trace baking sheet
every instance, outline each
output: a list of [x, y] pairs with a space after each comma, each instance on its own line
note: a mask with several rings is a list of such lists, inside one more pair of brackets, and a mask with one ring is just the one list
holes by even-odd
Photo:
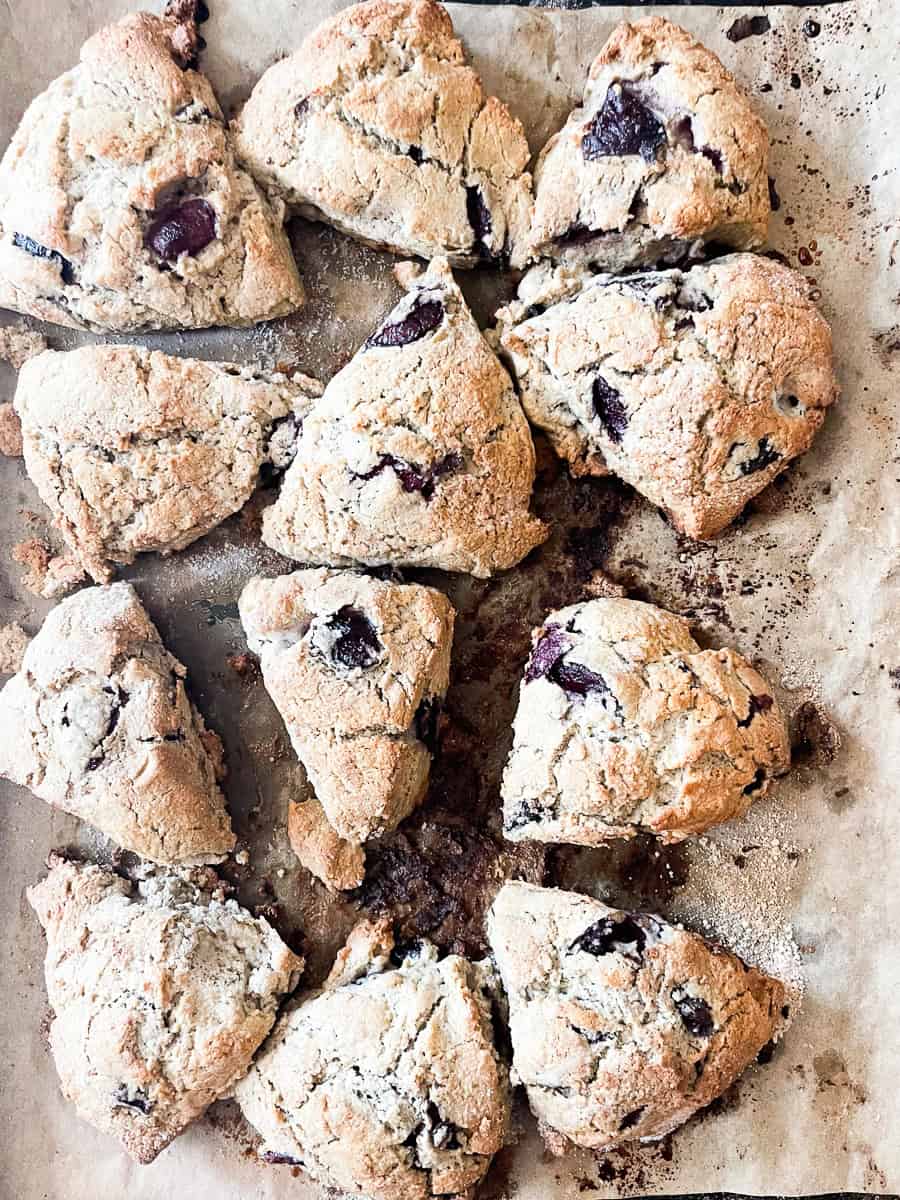
[[[188, 665], [193, 694], [228, 749], [228, 800], [249, 864], [229, 871], [243, 902], [264, 906], [286, 938], [310, 955], [309, 978], [317, 978], [359, 911], [392, 910], [406, 931], [428, 932], [445, 947], [481, 954], [480, 914], [502, 878], [511, 874], [575, 886], [682, 918], [805, 989], [803, 1008], [769, 1064], [750, 1071], [712, 1110], [657, 1146], [547, 1160], [521, 1104], [518, 1145], [499, 1156], [480, 1194], [493, 1200], [715, 1191], [766, 1193], [900, 1192], [898, 961], [900, 809], [900, 528], [897, 382], [900, 361], [899, 4], [862, 0], [818, 9], [767, 8], [770, 31], [732, 44], [725, 35], [736, 18], [762, 9], [660, 8], [710, 44], [749, 89], [773, 136], [772, 172], [781, 201], [770, 242], [806, 273], [833, 325], [843, 396], [812, 451], [751, 505], [747, 518], [715, 543], [693, 544], [677, 537], [648, 506], [615, 481], [570, 481], [542, 444], [536, 505], [554, 525], [553, 539], [517, 570], [487, 583], [419, 571], [409, 576], [443, 586], [460, 610], [448, 723], [426, 807], [369, 856], [367, 885], [351, 897], [333, 898], [295, 863], [284, 834], [286, 803], [307, 788], [276, 714], [257, 677], [237, 675], [226, 660], [245, 649], [234, 601], [250, 574], [290, 568], [258, 543], [258, 514], [271, 492], [196, 546], [168, 561], [146, 556], [128, 572], [173, 651]], [[656, 850], [645, 841], [602, 851], [504, 846], [497, 833], [497, 788], [530, 627], [549, 609], [585, 596], [598, 569], [640, 597], [688, 615], [704, 645], [728, 643], [758, 662], [794, 719], [797, 765], [788, 780], [747, 816], [683, 848]], [[256, 1200], [319, 1195], [295, 1168], [258, 1165], [250, 1133], [231, 1103], [219, 1104], [149, 1167], [137, 1167], [109, 1140], [78, 1120], [60, 1096], [48, 1049], [42, 936], [23, 896], [52, 846], [74, 845], [108, 859], [110, 846], [20, 789], [0, 787], [0, 909], [5, 929], [0, 1016], [0, 1194], [5, 1199]], [[390, 275], [391, 258], [299, 221], [292, 235], [311, 298], [303, 314], [261, 330], [143, 338], [175, 353], [288, 362], [325, 380], [348, 358], [399, 293]], [[484, 81], [523, 119], [533, 150], [558, 126], [580, 90], [587, 66], [617, 19], [642, 15], [638, 8], [575, 11], [449, 6]], [[0, 12], [0, 143], [5, 144], [28, 99], [76, 60], [79, 45], [97, 26], [130, 10], [129, 0], [8, 0]], [[339, 4], [329, 0], [214, 0], [204, 64], [225, 107], [241, 102], [258, 74]], [[33, 633], [50, 605], [26, 593], [8, 552], [14, 543], [46, 533], [46, 515], [18, 460], [0, 460], [0, 624], [18, 619]], [[459, 275], [479, 319], [485, 324], [510, 282], [482, 270]], [[50, 343], [60, 348], [91, 339], [49, 328]], [[0, 375], [0, 400], [11, 396], [13, 376]]]

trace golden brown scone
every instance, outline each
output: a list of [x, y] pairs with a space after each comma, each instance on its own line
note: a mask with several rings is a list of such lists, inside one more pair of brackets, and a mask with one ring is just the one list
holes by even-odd
[[280, 997], [294, 987], [304, 966], [263, 919], [255, 919], [233, 900], [222, 900], [213, 871], [185, 875], [149, 874], [136, 885], [108, 870], [52, 857], [48, 876], [26, 894], [48, 936], [45, 974], [48, 996], [55, 1015], [50, 1027], [50, 1045], [64, 1096], [73, 1103], [82, 1119], [119, 1139], [129, 1154], [140, 1163], [149, 1163], [212, 1103], [230, 1092], [275, 1021]]
[[92, 824], [121, 847], [156, 862], [172, 865], [220, 861], [236, 843], [217, 778], [221, 771], [221, 744], [191, 702], [185, 688], [186, 669], [166, 649], [130, 583], [84, 589], [55, 607], [25, 651], [21, 669], [0, 692], [0, 774], [57, 807]]
[[700, 650], [684, 620], [644, 602], [600, 597], [550, 614], [535, 635], [534, 648], [525, 670], [514, 727], [514, 742], [502, 783], [505, 836], [511, 840], [535, 840], [594, 845], [647, 830], [669, 843], [743, 814], [754, 800], [769, 793], [773, 777], [786, 773], [791, 759], [786, 721], [769, 685], [744, 658], [728, 649]]
[[259, 181], [303, 216], [321, 220], [371, 245], [428, 258], [444, 254], [458, 267], [509, 254], [512, 243], [523, 244], [531, 195], [531, 179], [525, 168], [531, 155], [520, 123], [497, 98], [485, 96], [478, 76], [468, 65], [446, 9], [431, 0], [373, 0], [348, 7], [318, 27], [294, 54], [270, 67], [260, 80], [234, 126], [237, 152]]
[[307, 995], [278, 1024], [235, 1095], [246, 1117], [263, 1136], [262, 1158], [269, 1162], [298, 1164], [323, 1185], [376, 1200], [419, 1200], [465, 1193], [484, 1175], [508, 1134], [510, 1097], [507, 1069], [495, 1047], [491, 1016], [497, 981], [491, 967], [453, 955], [438, 960], [436, 949], [426, 942], [396, 947], [387, 922], [357, 925], [322, 990]]
[[487, 931], [508, 998], [514, 1074], [525, 1086], [532, 1111], [555, 1137], [547, 1138], [551, 1149], [563, 1149], [562, 1139], [590, 1149], [607, 1149], [632, 1140], [661, 1138], [720, 1095], [777, 1035], [784, 1023], [785, 990], [780, 982], [752, 968], [721, 947], [650, 914], [621, 912], [587, 896], [511, 881], [501, 889], [488, 916]]
[[341, 876], [355, 874], [363, 861], [351, 849], [396, 827], [423, 799], [436, 742], [438, 717], [448, 685], [454, 610], [442, 592], [416, 584], [398, 584], [347, 571], [311, 569], [272, 579], [254, 578], [245, 587], [238, 605], [250, 648], [259, 655], [264, 682], [283, 718], [293, 745], [338, 840], [327, 839], [316, 810], [301, 804], [293, 814], [294, 841], [306, 848], [299, 856], [324, 880], [336, 887]]
[[523, 278], [518, 300], [498, 312], [500, 343], [510, 358], [528, 419], [543, 429], [575, 475], [616, 473], [666, 512], [677, 529], [694, 538], [711, 538], [729, 524], [750, 500], [811, 444], [837, 394], [830, 327], [809, 298], [807, 281], [798, 273], [766, 257], [738, 253], [693, 268], [615, 277], [542, 265]]
[[656, 15], [617, 26], [590, 68], [583, 101], [542, 150], [535, 169], [535, 203], [526, 254], [577, 263], [591, 262], [614, 272], [633, 264], [679, 261], [701, 242], [714, 240], [743, 250], [763, 245], [770, 208], [767, 168], [769, 141], [764, 124], [753, 112], [747, 98], [717, 57], [681, 28]]
[[28, 108], [0, 164], [0, 305], [63, 325], [96, 330], [178, 329], [220, 325], [247, 325], [285, 314], [302, 305], [303, 291], [282, 225], [283, 210], [271, 207], [248, 174], [236, 165], [224, 118], [208, 80], [189, 66], [193, 49], [189, 32], [176, 18], [137, 13], [100, 30], [83, 45], [80, 64], [54, 82]]
[[528, 513], [536, 462], [530, 432], [510, 379], [481, 334], [444, 259], [437, 259], [419, 277], [404, 276], [410, 291], [334, 379], [304, 423], [295, 461], [287, 473], [278, 501], [263, 516], [263, 541], [281, 553], [303, 562], [335, 566], [386, 564], [428, 566], [485, 577], [514, 565], [547, 536], [546, 526]]
[[111, 579], [113, 563], [128, 564], [141, 552], [158, 551], [165, 554], [182, 549], [240, 509], [254, 491], [263, 464], [284, 470], [292, 459], [302, 421], [322, 389], [315, 379], [173, 356], [132, 346], [94, 345], [63, 353], [47, 351], [24, 365], [19, 377], [14, 405], [21, 420], [26, 468], [64, 537], [96, 581]]

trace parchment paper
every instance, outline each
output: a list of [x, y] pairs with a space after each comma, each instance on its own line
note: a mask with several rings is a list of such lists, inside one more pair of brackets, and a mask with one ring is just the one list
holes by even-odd
[[[245, 904], [264, 905], [283, 934], [310, 955], [309, 978], [316, 979], [360, 909], [391, 908], [405, 928], [428, 932], [445, 946], [481, 954], [480, 912], [505, 874], [545, 879], [660, 910], [717, 936], [806, 992], [802, 1009], [769, 1064], [751, 1070], [720, 1104], [661, 1145], [546, 1161], [524, 1105], [518, 1108], [519, 1145], [498, 1157], [481, 1196], [539, 1200], [620, 1193], [900, 1191], [898, 954], [900, 838], [900, 649], [897, 367], [900, 362], [899, 4], [863, 0], [819, 9], [767, 9], [770, 31], [732, 44], [724, 34], [744, 9], [659, 8], [698, 34], [746, 84], [773, 134], [772, 170], [782, 206], [772, 222], [771, 243], [807, 274], [832, 325], [844, 396], [812, 451], [752, 505], [746, 518], [714, 544], [680, 540], [647, 505], [614, 481], [571, 482], [542, 445], [536, 507], [555, 524], [552, 541], [516, 571], [490, 583], [412, 572], [447, 589], [460, 612], [447, 726], [426, 809], [370, 855], [368, 882], [358, 896], [335, 900], [297, 865], [285, 840], [285, 805], [307, 786], [259, 680], [236, 675], [225, 660], [245, 648], [233, 603], [250, 573], [290, 568], [258, 544], [256, 515], [272, 493], [188, 551], [166, 561], [147, 555], [129, 572], [169, 645], [188, 665], [193, 694], [228, 748], [230, 808], [251, 863], [229, 871]], [[689, 615], [703, 644], [730, 644], [757, 661], [794, 717], [797, 766], [775, 795], [747, 816], [682, 849], [659, 851], [645, 843], [599, 851], [504, 849], [497, 833], [497, 787], [529, 631], [548, 608], [583, 597], [597, 568], [639, 596]], [[60, 1095], [47, 1047], [42, 935], [23, 897], [51, 847], [72, 844], [108, 860], [110, 846], [22, 790], [2, 788], [0, 906], [5, 933], [0, 1014], [0, 1192], [5, 1200], [172, 1200], [259, 1200], [319, 1194], [295, 1169], [257, 1164], [250, 1134], [231, 1103], [223, 1102], [148, 1167], [135, 1167], [114, 1142], [79, 1121]], [[356, 348], [397, 295], [388, 256], [369, 252], [322, 228], [297, 222], [292, 237], [312, 298], [302, 315], [264, 330], [145, 338], [177, 353], [289, 362], [326, 380]], [[646, 10], [559, 11], [450, 6], [486, 86], [512, 105], [536, 151], [579, 94], [587, 65], [616, 21]], [[0, 10], [0, 143], [5, 144], [29, 98], [74, 62], [84, 37], [130, 8], [129, 0], [7, 0]], [[242, 101], [256, 76], [339, 3], [214, 0], [204, 64], [226, 107]], [[8, 552], [16, 541], [46, 533], [46, 515], [18, 460], [0, 460], [0, 624], [17, 619], [34, 633], [50, 605], [25, 592]], [[460, 277], [483, 324], [511, 283], [483, 270]], [[55, 347], [88, 340], [48, 328]], [[9, 399], [12, 372], [0, 378]]]

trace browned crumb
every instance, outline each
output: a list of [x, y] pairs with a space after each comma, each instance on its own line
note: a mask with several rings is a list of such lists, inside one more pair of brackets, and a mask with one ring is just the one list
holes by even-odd
[[0, 454], [10, 457], [18, 457], [22, 455], [23, 451], [21, 424], [12, 404], [7, 402], [0, 404]]
[[0, 627], [0, 674], [13, 674], [20, 669], [25, 650], [30, 640], [25, 631], [16, 622]]
[[313, 798], [300, 803], [290, 802], [288, 816], [288, 835], [291, 846], [303, 866], [330, 888], [343, 891], [356, 887], [363, 881], [365, 856], [363, 848], [340, 838], [328, 821], [319, 802]]
[[32, 593], [48, 599], [56, 598], [69, 592], [86, 578], [84, 570], [79, 561], [72, 554], [54, 555], [48, 543], [38, 537], [16, 544], [11, 551], [13, 560], [26, 568], [22, 583]]
[[595, 569], [585, 584], [584, 589], [587, 594], [594, 597], [611, 598], [624, 598], [627, 594], [627, 589], [613, 580], [600, 569]]
[[258, 663], [255, 657], [247, 652], [228, 656], [226, 660], [229, 667], [242, 679], [255, 678], [258, 676]]
[[223, 741], [213, 730], [205, 729], [200, 734], [200, 738], [211, 761], [217, 781], [221, 782], [227, 777], [227, 767], [225, 761]]
[[15, 370], [19, 370], [27, 361], [47, 349], [46, 339], [39, 333], [28, 328], [23, 320], [11, 325], [0, 327], [0, 358], [9, 363]]

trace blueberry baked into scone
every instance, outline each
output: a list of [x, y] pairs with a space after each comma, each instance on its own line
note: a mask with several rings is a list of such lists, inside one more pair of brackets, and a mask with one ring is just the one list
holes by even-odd
[[521, 125], [498, 99], [485, 96], [478, 75], [469, 67], [447, 11], [433, 0], [373, 0], [348, 7], [318, 27], [294, 54], [270, 67], [258, 82], [234, 126], [236, 149], [242, 161], [271, 193], [303, 216], [323, 221], [371, 245], [426, 258], [445, 255], [457, 266], [468, 266], [511, 254], [512, 246], [524, 244], [531, 198], [531, 178], [525, 169], [531, 154]]
[[[348, 571], [309, 569], [272, 579], [254, 578], [245, 587], [238, 605], [250, 648], [259, 656], [264, 682], [285, 723], [293, 746], [314, 788], [316, 800], [292, 805], [300, 810], [289, 822], [289, 836], [300, 859], [334, 888], [350, 888], [363, 882], [363, 843], [395, 828], [421, 801], [425, 793], [441, 707], [448, 686], [454, 610], [442, 593], [430, 587], [384, 581]], [[319, 806], [341, 847], [319, 819]]]
[[269, 1162], [298, 1164], [322, 1184], [373, 1200], [426, 1200], [430, 1197], [466, 1193], [484, 1174], [507, 1138], [510, 1102], [507, 1067], [495, 1047], [492, 1020], [498, 986], [492, 967], [453, 955], [440, 959], [429, 943], [395, 944], [388, 921], [357, 925], [321, 990], [310, 993], [280, 1019], [250, 1071], [234, 1091], [243, 1113], [264, 1138], [260, 1157]]
[[106, 581], [113, 575], [112, 564], [130, 564], [140, 552], [180, 550], [238, 511], [252, 494], [264, 465], [282, 471], [291, 463], [302, 420], [323, 389], [315, 380], [229, 364], [180, 358], [132, 346], [93, 345], [66, 352], [47, 351], [25, 364], [20, 374], [15, 398], [27, 470], [65, 539], [95, 580]]
[[514, 1075], [522, 1083], [550, 1150], [561, 1154], [569, 1144], [604, 1150], [632, 1140], [662, 1138], [720, 1095], [780, 1032], [786, 1020], [784, 987], [776, 980], [750, 967], [724, 948], [650, 914], [622, 912], [583, 895], [511, 881], [501, 889], [488, 916], [488, 936], [508, 998]]
[[30, 789], [35, 795], [91, 824], [124, 849], [158, 863], [176, 865], [221, 861], [236, 844], [218, 780], [222, 770], [222, 748], [218, 737], [208, 730], [185, 690], [185, 668], [167, 650], [130, 584], [117, 583], [82, 590], [53, 608], [25, 653], [20, 671], [0, 690], [0, 775]]
[[522, 679], [512, 748], [502, 781], [504, 835], [509, 839], [597, 845], [645, 831], [671, 843], [743, 814], [789, 768], [790, 750], [786, 721], [770, 686], [746, 660], [730, 649], [701, 650], [682, 618], [636, 600], [598, 598], [551, 613], [534, 636], [534, 646]]
[[152, 873], [135, 883], [100, 867], [51, 857], [49, 875], [26, 894], [47, 935], [45, 974], [48, 998], [55, 1013], [48, 1038], [64, 1095], [91, 1126], [118, 1138], [129, 1154], [140, 1163], [149, 1163], [213, 1102], [231, 1091], [275, 1021], [279, 999], [294, 987], [304, 966], [264, 919], [256, 919], [233, 900], [224, 899], [213, 871], [196, 871], [197, 878]]
[[29, 106], [0, 164], [0, 305], [63, 325], [96, 330], [178, 329], [222, 325], [247, 325], [289, 313], [303, 304], [303, 291], [282, 225], [282, 210], [271, 206], [246, 171], [237, 166], [222, 112], [207, 78], [193, 69], [198, 41], [193, 23], [139, 12], [99, 31], [83, 45], [80, 64], [59, 78]]
[[444, 259], [436, 259], [422, 275], [402, 274], [409, 291], [345, 367], [334, 376], [303, 425], [294, 462], [287, 472], [278, 501], [263, 514], [263, 541], [281, 553], [304, 563], [335, 566], [389, 564], [431, 567], [485, 577], [514, 565], [547, 536], [547, 528], [528, 512], [536, 466], [530, 431], [509, 377], [483, 337]]
[[716, 56], [679, 26], [656, 16], [618, 25], [590, 67], [582, 103], [541, 151], [534, 172], [535, 200], [526, 256], [549, 257], [573, 264], [592, 262], [614, 272], [639, 263], [681, 260], [704, 242], [715, 241], [740, 249], [756, 248], [765, 241], [770, 205], [767, 170], [768, 132], [741, 89]]
[[806, 278], [777, 262], [761, 256], [737, 253], [695, 267], [617, 277], [543, 264], [522, 279], [518, 299], [498, 312], [497, 338], [515, 373], [523, 406], [532, 423], [543, 429], [575, 475], [615, 473], [665, 512], [678, 530], [696, 539], [715, 536], [796, 457], [807, 450], [837, 394], [830, 327], [809, 298]]

